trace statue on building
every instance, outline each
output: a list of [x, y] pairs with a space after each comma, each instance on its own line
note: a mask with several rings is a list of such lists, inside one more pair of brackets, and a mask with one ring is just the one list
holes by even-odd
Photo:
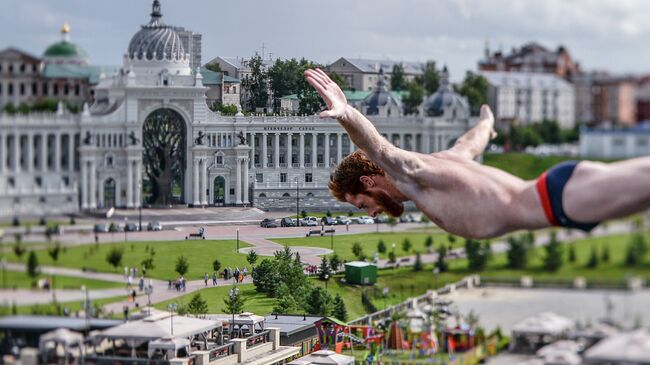
[[86, 145], [92, 145], [92, 135], [89, 130], [88, 132], [87, 130], [86, 135], [83, 140], [83, 144]]
[[199, 131], [198, 134], [197, 138], [195, 140], [195, 145], [204, 145], [205, 132], [204, 134], [203, 131]]
[[241, 130], [237, 136], [239, 139], [239, 145], [245, 145], [247, 144], [246, 139], [242, 131]]
[[129, 138], [132, 146], [134, 146], [138, 145], [140, 141], [136, 136], [135, 131], [131, 131], [130, 135], [129, 133]]

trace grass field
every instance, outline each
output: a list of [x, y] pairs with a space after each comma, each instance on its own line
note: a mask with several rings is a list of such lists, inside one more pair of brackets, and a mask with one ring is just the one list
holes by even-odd
[[[483, 156], [483, 164], [495, 167], [515, 175], [523, 179], [528, 180], [537, 178], [540, 174], [556, 164], [568, 160], [572, 160], [581, 159], [578, 157], [556, 156], [538, 156], [522, 153], [511, 153], [497, 154], [485, 153]], [[611, 160], [603, 160], [606, 162], [611, 162]]]
[[[146, 252], [147, 247], [155, 248], [154, 264], [155, 268], [148, 273], [150, 277], [166, 280], [176, 278], [175, 264], [178, 257], [182, 255], [188, 260], [189, 270], [185, 277], [189, 280], [194, 280], [202, 278], [205, 272], [212, 273], [212, 262], [217, 258], [223, 266], [241, 267], [249, 266], [246, 260], [246, 255], [236, 253], [236, 240], [206, 240], [204, 241], [176, 241], [120, 243], [69, 247], [61, 252], [58, 262], [54, 265], [46, 250], [40, 250], [36, 251], [39, 263], [43, 265], [83, 269], [89, 269], [102, 272], [123, 273], [124, 267], [141, 267], [141, 261], [150, 255]], [[113, 268], [106, 260], [107, 254], [112, 247], [123, 248], [122, 264], [117, 268]], [[18, 262], [25, 262], [28, 255], [24, 255], [20, 261], [12, 252], [7, 255], [7, 261]], [[240, 247], [248, 247], [246, 243], [240, 242]]]
[[[389, 253], [392, 249], [392, 244], [395, 243], [395, 253], [397, 257], [412, 255], [417, 251], [422, 253], [427, 252], [425, 241], [430, 235], [433, 239], [433, 247], [436, 248], [442, 243], [448, 245], [447, 235], [431, 230], [431, 233], [417, 232], [388, 232], [372, 233], [349, 235], [335, 235], [333, 238], [333, 244], [334, 250], [342, 260], [352, 261], [357, 259], [352, 251], [353, 244], [357, 242], [361, 245], [363, 252], [368, 259], [372, 259], [374, 254], [377, 250], [378, 240], [383, 240], [387, 249], [386, 253], [378, 255], [381, 258], [387, 258]], [[330, 249], [331, 247], [332, 238], [328, 236], [315, 236], [313, 237], [289, 238], [272, 238], [271, 240], [283, 245], [296, 246], [318, 247]], [[409, 239], [412, 247], [409, 252], [405, 252], [401, 246], [405, 238]], [[458, 245], [460, 241], [457, 239], [455, 244]]]
[[[253, 284], [242, 284], [238, 286], [240, 293], [246, 300], [244, 307], [244, 311], [261, 315], [265, 315], [271, 313], [275, 302], [275, 298], [270, 298], [263, 294], [256, 292]], [[230, 284], [221, 286], [211, 287], [198, 291], [203, 299], [208, 303], [209, 313], [226, 313], [225, 308], [224, 299], [228, 294], [228, 292], [231, 288]], [[155, 304], [154, 307], [163, 310], [167, 310], [168, 303], [188, 304], [197, 291], [171, 300]]]
[[[109, 289], [123, 286], [123, 284], [114, 282], [99, 280], [95, 280], [75, 277], [63, 276], [52, 276], [41, 274], [36, 280], [48, 278], [53, 279], [52, 284], [55, 289], [78, 289], [83, 285], [89, 289]], [[9, 271], [5, 271], [4, 274], [0, 271], [0, 287], [27, 289], [32, 287], [33, 280], [25, 272]]]
[[[52, 302], [47, 304], [16, 306], [16, 313], [29, 315], [30, 314], [58, 315], [56, 307]], [[78, 301], [62, 302], [58, 304], [61, 311], [66, 308], [72, 313], [82, 310], [84, 304], [82, 300]], [[91, 306], [94, 307], [98, 306], [101, 307], [108, 304], [127, 300], [126, 296], [121, 296], [119, 297], [114, 297], [101, 299], [92, 301]], [[3, 306], [0, 312], [0, 316], [11, 315], [12, 310], [10, 306]], [[122, 312], [117, 313], [107, 314], [106, 318], [115, 319], [123, 319], [124, 317]]]

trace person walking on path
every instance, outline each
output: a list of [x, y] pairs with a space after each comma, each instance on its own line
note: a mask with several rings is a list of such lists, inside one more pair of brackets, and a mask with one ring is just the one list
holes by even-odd
[[208, 286], [209, 274], [208, 276], [207, 271], [204, 275], [204, 282], [206, 287]]
[[217, 274], [215, 270], [212, 275], [212, 285], [215, 286], [217, 285]]

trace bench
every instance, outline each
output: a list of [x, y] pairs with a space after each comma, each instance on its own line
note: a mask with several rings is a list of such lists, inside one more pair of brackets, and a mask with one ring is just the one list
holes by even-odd
[[307, 234], [306, 233], [306, 237], [309, 237], [313, 235], [318, 235], [322, 236], [322, 232], [319, 228], [318, 230], [309, 230]]
[[200, 233], [190, 233], [188, 237], [187, 235], [185, 238], [186, 240], [191, 239], [201, 239], [205, 240], [205, 235]]
[[323, 236], [325, 234], [332, 234], [332, 236], [335, 232], [335, 229], [326, 229], [321, 231], [321, 236]]

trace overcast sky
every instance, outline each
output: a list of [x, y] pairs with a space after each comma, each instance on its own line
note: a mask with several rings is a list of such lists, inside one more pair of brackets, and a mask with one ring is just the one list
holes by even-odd
[[[650, 12], [650, 1], [638, 0], [534, 0], [230, 0], [161, 0], [164, 23], [185, 27], [203, 34], [203, 63], [216, 56], [249, 56], [264, 49], [275, 57], [304, 57], [323, 63], [329, 63], [343, 56], [412, 61], [434, 60], [440, 64], [448, 64], [454, 80], [461, 79], [466, 70], [474, 70], [488, 40], [491, 49], [508, 50], [529, 41], [536, 41], [552, 49], [563, 43], [585, 69], [604, 69], [618, 73], [650, 73], [650, 22], [647, 17]], [[47, 45], [60, 39], [59, 30], [64, 21], [70, 22], [72, 39], [87, 51], [93, 64], [104, 65], [120, 65], [131, 36], [149, 20], [152, 0], [0, 0], [0, 48], [14, 46], [40, 56]]]

